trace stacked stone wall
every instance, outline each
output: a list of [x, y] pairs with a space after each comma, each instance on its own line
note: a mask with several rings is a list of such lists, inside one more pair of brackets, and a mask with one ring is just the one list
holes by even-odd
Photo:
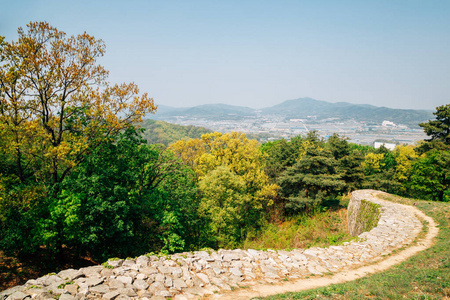
[[371, 230], [377, 226], [381, 216], [381, 212], [382, 206], [371, 201], [364, 199], [365, 193], [352, 193], [347, 212], [347, 217], [348, 229], [349, 233], [353, 236], [357, 236], [362, 233]]
[[166, 298], [183, 299], [197, 298], [206, 296], [219, 297], [221, 293], [244, 286], [249, 287], [254, 285], [281, 282], [285, 280], [306, 278], [312, 275], [324, 275], [354, 268], [376, 261], [393, 251], [412, 242], [421, 231], [422, 225], [414, 213], [403, 205], [379, 199], [374, 195], [381, 192], [370, 190], [363, 190], [353, 192], [349, 206], [349, 230], [354, 233], [366, 229], [371, 230], [358, 233], [355, 240], [342, 245], [322, 248], [297, 249], [290, 251], [278, 251], [238, 250], [199, 251], [191, 253], [181, 253], [168, 256], [143, 256], [133, 259], [123, 259], [110, 260], [102, 266], [94, 266], [75, 270], [71, 269], [27, 281], [24, 285], [15, 287], [0, 293], [0, 299], [53, 299], [58, 296], [60, 300], [85, 299], [162, 299]]

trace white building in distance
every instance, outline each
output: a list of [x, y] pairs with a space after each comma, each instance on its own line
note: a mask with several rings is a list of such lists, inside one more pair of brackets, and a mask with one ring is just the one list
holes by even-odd
[[388, 149], [392, 151], [393, 150], [394, 150], [397, 144], [392, 143], [380, 142], [374, 142], [374, 148], [376, 148], [376, 149], [381, 147], [382, 146], [383, 146]]
[[382, 122], [382, 127], [396, 127], [396, 124], [393, 122], [385, 120], [385, 121]]

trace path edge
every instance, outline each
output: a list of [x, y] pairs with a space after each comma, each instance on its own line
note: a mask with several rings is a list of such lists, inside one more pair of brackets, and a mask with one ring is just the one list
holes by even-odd
[[[220, 295], [218, 299], [248, 299], [258, 297], [265, 297], [290, 292], [298, 292], [327, 286], [334, 284], [338, 284], [356, 280], [373, 274], [388, 270], [388, 269], [405, 261], [416, 254], [433, 246], [436, 238], [439, 232], [438, 224], [430, 217], [416, 207], [409, 205], [397, 203], [414, 213], [418, 218], [428, 223], [428, 230], [426, 234], [422, 239], [418, 240], [412, 245], [406, 246], [407, 248], [389, 256], [384, 259], [374, 263], [353, 269], [338, 272], [332, 275], [321, 277], [317, 277], [306, 279], [300, 279], [290, 282], [275, 284], [262, 284], [253, 286], [249, 289], [242, 289], [229, 293]], [[376, 192], [373, 196], [384, 201], [395, 202], [379, 198], [378, 195], [387, 193], [381, 192]]]

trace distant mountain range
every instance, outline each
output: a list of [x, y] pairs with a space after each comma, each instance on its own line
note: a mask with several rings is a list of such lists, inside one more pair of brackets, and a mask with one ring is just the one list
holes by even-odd
[[270, 118], [281, 118], [286, 120], [293, 119], [305, 119], [318, 121], [333, 118], [339, 120], [347, 120], [352, 119], [358, 121], [363, 121], [369, 124], [380, 124], [385, 120], [391, 121], [397, 124], [403, 124], [412, 127], [418, 127], [418, 124], [434, 118], [431, 111], [407, 109], [396, 109], [367, 105], [353, 104], [345, 102], [332, 103], [309, 98], [298, 98], [300, 99], [288, 100], [274, 106], [260, 109], [222, 104], [213, 104], [201, 105], [192, 107], [178, 108], [168, 106], [160, 105], [155, 115], [150, 116], [148, 118], [168, 121], [172, 121], [177, 118], [181, 117], [186, 118], [193, 118], [209, 120], [241, 120], [245, 118], [265, 117]]
[[225, 104], [207, 104], [191, 107], [181, 108], [169, 107], [171, 106], [158, 105], [158, 109], [155, 115], [150, 118], [155, 119], [166, 120], [167, 118], [171, 118], [180, 116], [194, 118], [214, 119], [225, 120], [231, 120], [240, 119], [247, 116], [257, 116], [257, 110], [252, 108], [246, 107], [229, 105]]

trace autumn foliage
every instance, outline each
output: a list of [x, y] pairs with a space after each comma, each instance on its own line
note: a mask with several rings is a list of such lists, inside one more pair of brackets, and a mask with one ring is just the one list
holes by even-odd
[[54, 186], [62, 181], [72, 169], [84, 159], [86, 153], [117, 134], [129, 125], [141, 120], [145, 114], [157, 110], [152, 100], [147, 94], [139, 95], [139, 88], [134, 83], [110, 85], [107, 81], [108, 73], [96, 60], [105, 54], [105, 46], [103, 42], [85, 33], [70, 37], [45, 22], [33, 22], [27, 25], [27, 30], [18, 29], [18, 41], [10, 43], [3, 41], [0, 50], [1, 63], [0, 68], [0, 124], [5, 149], [14, 156], [19, 178], [23, 183], [28, 169], [33, 172], [37, 180], [46, 185]]
[[[152, 99], [145, 93], [141, 95], [135, 83], [109, 84], [108, 71], [97, 62], [105, 53], [105, 43], [86, 33], [70, 36], [44, 22], [31, 22], [26, 29], [18, 28], [18, 41], [8, 42], [0, 37], [0, 171], [0, 224], [3, 235], [0, 241], [2, 249], [24, 254], [36, 252], [43, 246], [51, 252], [60, 253], [64, 245], [68, 245], [67, 225], [63, 221], [66, 217], [73, 221], [77, 218], [75, 207], [67, 207], [60, 219], [54, 220], [61, 209], [61, 199], [76, 199], [68, 193], [67, 182], [73, 181], [72, 172], [82, 170], [82, 164], [106, 145], [111, 145], [124, 138], [122, 134], [140, 121], [145, 114], [156, 112], [156, 107]], [[140, 143], [133, 138], [135, 147]], [[89, 243], [78, 240], [78, 244]]]

